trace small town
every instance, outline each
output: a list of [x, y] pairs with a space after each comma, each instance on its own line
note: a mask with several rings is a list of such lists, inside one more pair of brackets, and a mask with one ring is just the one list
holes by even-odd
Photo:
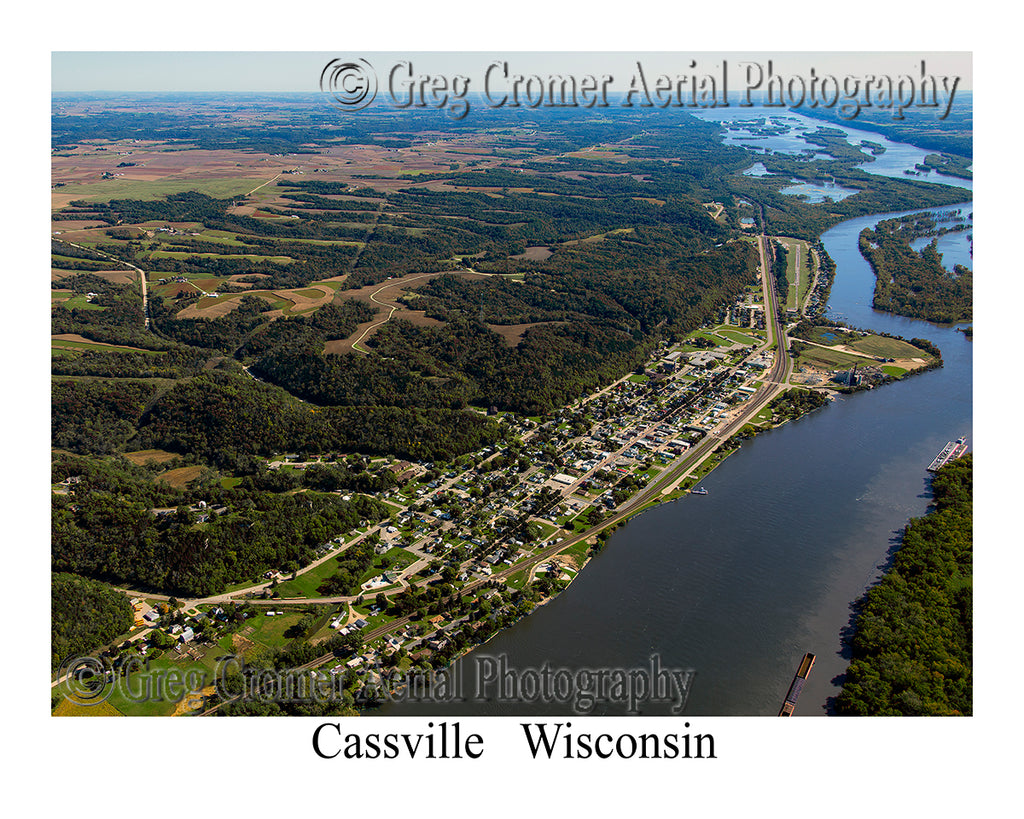
[[[212, 670], [217, 659], [243, 653], [270, 629], [280, 644], [301, 636], [318, 654], [298, 668], [344, 675], [358, 705], [372, 704], [383, 683], [382, 672], [441, 667], [567, 587], [616, 526], [649, 505], [708, 493], [698, 482], [747, 437], [802, 413], [786, 407], [789, 383], [818, 386], [818, 406], [834, 393], [826, 382], [844, 382], [845, 369], [826, 372], [802, 366], [795, 371], [784, 350], [780, 356], [774, 335], [775, 289], [765, 277], [743, 297], [719, 312], [720, 324], [705, 326], [679, 344], [660, 343], [646, 365], [543, 420], [488, 410], [506, 428], [501, 442], [444, 464], [348, 454], [315, 457], [286, 452], [268, 460], [267, 469], [286, 478], [339, 463], [371, 474], [390, 473], [389, 488], [376, 495], [391, 511], [379, 524], [368, 520], [319, 544], [313, 563], [272, 568], [255, 582], [206, 599], [185, 601], [131, 589], [136, 628], [111, 651], [115, 657], [155, 658], [164, 655]], [[358, 594], [344, 593], [334, 577], [338, 564], [353, 555], [365, 555]], [[213, 712], [224, 705], [209, 686], [174, 713]], [[230, 510], [199, 501], [183, 511], [198, 525]], [[805, 290], [804, 306], [817, 303], [830, 281], [818, 275]], [[180, 508], [152, 508], [155, 516], [180, 515]], [[786, 314], [790, 328], [804, 311], [790, 309]], [[347, 502], [352, 493], [335, 490]]]

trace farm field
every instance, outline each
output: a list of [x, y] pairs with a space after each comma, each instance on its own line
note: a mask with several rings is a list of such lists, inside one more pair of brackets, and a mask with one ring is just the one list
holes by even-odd
[[246, 194], [250, 189], [268, 180], [258, 178], [246, 177], [219, 179], [190, 178], [185, 179], [149, 180], [139, 180], [128, 178], [119, 178], [93, 182], [69, 183], [58, 189], [57, 206], [79, 199], [91, 202], [106, 202], [116, 199], [159, 200], [171, 194], [195, 191], [217, 198], [227, 198]]
[[72, 350], [91, 350], [107, 352], [126, 352], [139, 353], [154, 356], [161, 354], [156, 351], [122, 345], [112, 345], [90, 340], [76, 334], [59, 334], [51, 337], [51, 347]]

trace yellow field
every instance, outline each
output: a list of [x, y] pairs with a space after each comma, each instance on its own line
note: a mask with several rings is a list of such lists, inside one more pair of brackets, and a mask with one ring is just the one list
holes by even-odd
[[100, 703], [90, 706], [79, 705], [67, 699], [63, 699], [61, 703], [53, 710], [52, 716], [63, 717], [95, 717], [123, 716], [125, 715], [107, 702]]
[[190, 481], [197, 479], [204, 469], [202, 466], [189, 466], [170, 470], [159, 475], [154, 480], [163, 482], [175, 488], [184, 488]]
[[138, 451], [125, 453], [125, 457], [133, 463], [137, 465], [142, 465], [148, 462], [163, 463], [180, 456], [173, 453], [157, 449], [149, 449]]

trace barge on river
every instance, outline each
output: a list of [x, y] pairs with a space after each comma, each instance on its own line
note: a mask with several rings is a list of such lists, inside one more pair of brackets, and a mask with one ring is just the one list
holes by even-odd
[[948, 463], [961, 457], [967, 450], [966, 436], [963, 436], [954, 442], [948, 442], [927, 468], [929, 472], [936, 472]]
[[779, 713], [780, 718], [783, 716], [788, 717], [793, 715], [799, 696], [816, 658], [815, 654], [807, 652], [804, 656], [791, 684], [788, 692]]

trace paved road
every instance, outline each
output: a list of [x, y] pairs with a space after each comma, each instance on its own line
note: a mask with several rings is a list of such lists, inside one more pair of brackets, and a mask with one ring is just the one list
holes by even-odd
[[[281, 176], [281, 172], [278, 172], [275, 176], [259, 185], [254, 188], [245, 195], [246, 197], [250, 196], [260, 189], [268, 185], [276, 180]], [[296, 168], [292, 168], [293, 171]]]
[[54, 237], [58, 241], [67, 245], [98, 254], [128, 267], [136, 271], [139, 275], [144, 317], [144, 328], [148, 330], [150, 322], [149, 316], [146, 274], [142, 269], [133, 264], [106, 253], [93, 248], [87, 248], [81, 245]]
[[399, 309], [399, 305], [383, 301], [376, 298], [378, 294], [390, 288], [397, 287], [400, 289], [404, 288], [406, 284], [419, 279], [437, 275], [436, 273], [429, 273], [413, 277], [400, 283], [392, 281], [382, 286], [373, 292], [369, 297], [371, 301], [389, 309], [388, 315], [382, 320], [369, 325], [352, 344], [352, 349], [362, 353], [370, 353], [367, 349], [358, 347], [359, 343], [364, 339], [369, 332], [388, 322], [393, 316], [395, 311]]

